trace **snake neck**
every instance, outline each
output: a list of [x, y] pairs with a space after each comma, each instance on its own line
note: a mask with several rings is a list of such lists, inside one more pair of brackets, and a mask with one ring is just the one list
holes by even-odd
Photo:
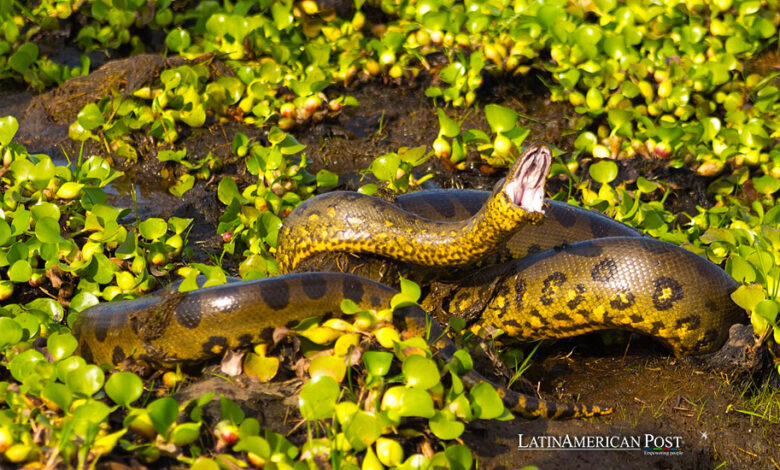
[[[322, 221], [319, 216], [312, 219], [309, 208], [295, 215], [296, 221], [280, 231], [280, 243], [277, 251], [279, 268], [282, 273], [290, 272], [305, 259], [322, 252], [348, 252], [373, 254], [408, 263], [426, 266], [451, 267], [472, 264], [497, 249], [526, 222], [537, 223], [544, 219], [541, 213], [527, 211], [515, 205], [504, 192], [497, 192], [478, 213], [466, 220], [454, 222], [434, 221], [417, 217], [389, 203], [381, 203], [381, 209], [376, 201], [365, 203], [374, 205], [374, 210], [340, 220]], [[332, 204], [339, 201], [335, 195], [330, 203], [324, 198], [319, 206]], [[318, 214], [330, 212], [319, 208]]]

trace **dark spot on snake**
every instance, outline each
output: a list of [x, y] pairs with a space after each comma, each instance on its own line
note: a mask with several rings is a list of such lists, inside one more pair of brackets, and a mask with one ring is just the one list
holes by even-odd
[[440, 197], [435, 200], [435, 203], [432, 204], [437, 212], [445, 218], [450, 219], [455, 216], [455, 207], [452, 201], [447, 197]]
[[634, 305], [635, 303], [635, 296], [630, 292], [625, 293], [618, 293], [613, 300], [610, 301], [610, 306], [617, 310], [624, 310]]
[[104, 342], [107, 336], [107, 334], [111, 326], [109, 319], [105, 318], [98, 318], [94, 326], [94, 334], [96, 338], [99, 342]]
[[307, 297], [313, 300], [321, 299], [326, 294], [327, 290], [326, 278], [322, 274], [316, 273], [307, 274], [306, 280], [303, 284], [303, 290]]
[[543, 281], [542, 294], [539, 300], [544, 305], [549, 305], [553, 303], [555, 294], [557, 293], [557, 288], [564, 284], [568, 279], [565, 273], [561, 272], [554, 272]]
[[520, 323], [513, 319], [510, 319], [504, 322], [505, 325], [517, 328], [522, 328], [522, 326]]
[[269, 278], [260, 290], [260, 293], [263, 300], [272, 310], [280, 310], [284, 308], [289, 304], [290, 298], [290, 292], [289, 287], [286, 281], [282, 279]]
[[372, 307], [377, 308], [381, 306], [381, 300], [378, 296], [374, 295], [372, 295], [369, 300]]
[[222, 336], [210, 336], [207, 341], [203, 343], [202, 348], [203, 352], [208, 355], [217, 355], [222, 353], [227, 347], [228, 343], [226, 337]]
[[607, 236], [609, 232], [610, 224], [608, 224], [599, 217], [593, 216], [595, 217], [590, 217], [590, 227], [591, 231], [595, 238], [601, 238]]
[[201, 320], [202, 314], [198, 304], [191, 302], [181, 302], [176, 308], [174, 313], [177, 321], [180, 325], [188, 329], [194, 329], [198, 327]]
[[89, 363], [93, 363], [94, 361], [94, 357], [90, 347], [86, 342], [81, 343], [80, 355]]
[[112, 352], [112, 360], [113, 364], [118, 364], [122, 362], [126, 357], [125, 353], [121, 347], [119, 346], [115, 346]]
[[705, 351], [711, 349], [720, 336], [718, 330], [707, 330], [703, 338], [699, 340], [694, 348], [697, 351]]
[[601, 282], [609, 282], [613, 278], [617, 271], [617, 265], [614, 259], [606, 258], [599, 261], [594, 267], [591, 271], [591, 277], [594, 281]]
[[603, 252], [603, 248], [599, 244], [594, 241], [586, 241], [564, 246], [562, 250], [572, 255], [592, 258], [600, 256]]
[[580, 294], [578, 294], [572, 299], [567, 302], [567, 307], [571, 310], [572, 310], [576, 309], [579, 304], [583, 301], [585, 300], [584, 296]]
[[537, 309], [533, 309], [528, 313], [532, 316], [534, 316], [544, 321], [546, 320], [540, 313]]
[[705, 303], [705, 306], [708, 310], [709, 311], [713, 313], [717, 313], [719, 309], [717, 304], [711, 300], [708, 299]]
[[629, 317], [629, 318], [633, 323], [637, 324], [643, 321], [643, 317], [641, 315], [637, 314], [631, 314]]
[[344, 297], [353, 301], [356, 303], [361, 303], [364, 293], [363, 283], [358, 279], [354, 277], [349, 276], [345, 276], [343, 280], [343, 286], [342, 284], [343, 291], [342, 293]]
[[520, 311], [522, 310], [524, 296], [526, 292], [526, 279], [524, 278], [518, 280], [515, 289], [515, 302], [517, 306], [517, 310]]
[[559, 222], [561, 226], [565, 227], [569, 227], [573, 226], [576, 222], [577, 218], [574, 211], [563, 205], [555, 205], [557, 206], [550, 205], [551, 212], [555, 220]]
[[671, 245], [661, 241], [645, 237], [640, 237], [642, 238], [638, 238], [640, 246], [650, 253], [659, 254], [667, 253], [672, 251]]
[[654, 292], [652, 296], [652, 300], [654, 305], [657, 310], [667, 310], [673, 307], [674, 302], [681, 300], [684, 296], [682, 287], [679, 282], [672, 278], [665, 276], [661, 276], [653, 281], [654, 287]]
[[254, 338], [252, 334], [247, 333], [242, 335], [238, 338], [238, 348], [246, 348], [253, 344], [254, 342]]
[[527, 251], [527, 255], [531, 255], [542, 251], [542, 249], [540, 245], [536, 244], [533, 244], [528, 247]]
[[701, 321], [700, 317], [697, 315], [691, 315], [686, 317], [678, 319], [675, 324], [676, 328], [680, 328], [687, 323], [689, 325], [689, 329], [693, 330], [699, 328]]
[[653, 322], [651, 326], [652, 326], [650, 333], [651, 335], [655, 335], [659, 333], [660, 329], [664, 327], [664, 323], [660, 321], [657, 321]]
[[566, 321], [570, 319], [570, 316], [563, 312], [557, 312], [553, 317], [554, 319], [562, 321]]

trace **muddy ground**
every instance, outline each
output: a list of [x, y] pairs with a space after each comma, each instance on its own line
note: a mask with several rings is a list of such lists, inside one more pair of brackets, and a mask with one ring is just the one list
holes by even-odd
[[[479, 458], [480, 468], [511, 469], [531, 464], [544, 468], [780, 468], [780, 425], [738, 410], [753, 411], [748, 379], [742, 374], [713, 371], [702, 365], [672, 358], [653, 342], [634, 338], [629, 342], [605, 347], [600, 336], [591, 337], [548, 345], [534, 355], [535, 363], [526, 375], [525, 387], [538, 387], [545, 397], [615, 406], [615, 414], [594, 420], [481, 422], [470, 424], [462, 439]], [[434, 107], [423, 93], [429, 81], [423, 77], [412, 83], [370, 82], [349, 90], [362, 105], [292, 131], [306, 145], [312, 173], [323, 167], [342, 175], [345, 188], [355, 187], [357, 172], [377, 156], [403, 146], [412, 147], [432, 143], [439, 129]], [[0, 115], [15, 115], [21, 123], [17, 141], [27, 146], [31, 153], [44, 152], [61, 159], [64, 151], [74, 156], [79, 148], [67, 139], [67, 125], [84, 103], [82, 96], [97, 96], [83, 91], [96, 83], [110, 83], [125, 93], [149, 81], [165, 62], [160, 57], [146, 57], [145, 67], [133, 67], [133, 63], [111, 62], [97, 81], [66, 84], [64, 88], [39, 97], [11, 83], [0, 87]], [[170, 180], [162, 180], [155, 150], [140, 135], [135, 139], [140, 155], [138, 165], [115, 161], [128, 175], [110, 188], [116, 205], [131, 207], [133, 190], [141, 217], [190, 217], [196, 220], [189, 237], [199, 262], [207, 259], [209, 253], [220, 253], [221, 239], [216, 233], [217, 218], [223, 208], [216, 198], [217, 179], [199, 183], [180, 200], [164, 191]], [[538, 77], [530, 76], [488, 83], [480, 97], [482, 105], [492, 102], [508, 106], [522, 113], [521, 123], [531, 129], [529, 140], [542, 140], [569, 151], [575, 135], [566, 133], [575, 115], [570, 107], [552, 102]], [[293, 430], [296, 401], [293, 396], [299, 381], [294, 378], [268, 385], [254, 384], [242, 378], [232, 382], [206, 375], [181, 393], [192, 397], [214, 388], [233, 397], [271, 428], [283, 432]], [[559, 451], [518, 449], [520, 433], [527, 442], [537, 436], [656, 436], [679, 437], [679, 455], [646, 455], [642, 450]], [[621, 162], [621, 177], [632, 179], [639, 175], [665, 180], [677, 188], [669, 199], [675, 211], [691, 210], [695, 205], [709, 205], [705, 192], [708, 181], [686, 170], [665, 170], [660, 163], [639, 158]], [[201, 158], [211, 151], [227, 160], [222, 173], [233, 176], [240, 182], [248, 181], [240, 162], [232, 160], [228, 149], [236, 131], [263, 138], [260, 130], [237, 123], [213, 124], [184, 136], [191, 158]], [[488, 175], [476, 165], [465, 172], [453, 172], [434, 160], [421, 170], [436, 172], [431, 184], [441, 187], [491, 188], [499, 174]], [[478, 112], [470, 112], [462, 128], [488, 127]], [[407, 452], [420, 451], [421, 439], [407, 442]], [[149, 72], [145, 75], [126, 76], [127, 67]], [[290, 438], [299, 443], [306, 437], [299, 429]], [[777, 421], [780, 396], [774, 395], [774, 416]], [[51, 105], [54, 99], [62, 103], [56, 116]], [[86, 153], [105, 152], [100, 146], [89, 147]], [[553, 192], [565, 182], [550, 182]], [[235, 260], [225, 266], [236, 268]]]

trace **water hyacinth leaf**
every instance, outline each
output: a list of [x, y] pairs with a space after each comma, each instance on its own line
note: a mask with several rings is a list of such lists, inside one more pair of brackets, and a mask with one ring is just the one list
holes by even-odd
[[346, 364], [343, 357], [330, 356], [326, 355], [322, 355], [312, 359], [309, 368], [309, 372], [313, 380], [314, 379], [321, 376], [328, 376], [340, 383], [343, 380], [346, 373]]
[[306, 383], [301, 390], [299, 398], [299, 406], [302, 417], [309, 420], [326, 419], [332, 417], [335, 410], [335, 404], [340, 392], [338, 383], [331, 376], [323, 375]]
[[412, 355], [405, 359], [402, 366], [402, 371], [405, 377], [405, 383], [411, 387], [418, 387], [425, 390], [430, 388], [439, 383], [439, 370], [434, 361], [425, 357], [417, 355]]
[[11, 228], [5, 220], [0, 219], [0, 246], [6, 245], [9, 241], [13, 241]]
[[492, 386], [485, 382], [480, 382], [469, 390], [470, 398], [475, 417], [482, 419], [492, 419], [497, 418], [504, 413], [504, 406], [500, 396]]
[[429, 419], [429, 426], [432, 432], [440, 439], [449, 440], [458, 438], [465, 431], [465, 426], [462, 422], [458, 421], [454, 414], [449, 410], [446, 409], [437, 411], [433, 417]]
[[757, 304], [755, 308], [755, 313], [759, 315], [769, 322], [774, 324], [777, 318], [779, 307], [777, 301], [770, 299], [764, 299]]
[[379, 377], [384, 376], [389, 372], [393, 357], [392, 353], [381, 351], [366, 351], [363, 355], [362, 359], [366, 368], [371, 375]]
[[351, 445], [356, 451], [360, 451], [372, 444], [381, 436], [381, 428], [380, 421], [377, 416], [370, 414], [358, 409], [349, 419], [343, 429], [346, 437]]
[[146, 239], [152, 241], [158, 240], [160, 238], [167, 232], [167, 223], [162, 218], [150, 218], [142, 221], [139, 225], [139, 233]]
[[445, 113], [443, 109], [437, 108], [438, 119], [440, 127], [440, 132], [445, 136], [450, 138], [454, 138], [460, 134], [460, 125], [456, 121], [452, 119]]
[[163, 397], [152, 402], [146, 407], [150, 418], [157, 433], [164, 436], [168, 431], [177, 418], [179, 413], [179, 407], [177, 402], [175, 399], [168, 397]]
[[265, 348], [263, 348], [263, 354], [257, 354], [250, 352], [245, 356], [243, 365], [244, 373], [249, 376], [257, 379], [262, 382], [268, 382], [277, 374], [280, 363], [278, 357], [265, 357]]
[[233, 447], [233, 451], [240, 452], [251, 452], [259, 456], [264, 459], [269, 459], [271, 456], [271, 448], [267, 440], [259, 436], [248, 436], [239, 440], [239, 442]]
[[[435, 412], [433, 401], [429, 393], [421, 388], [414, 387], [404, 389], [400, 397], [398, 412], [399, 416], [404, 417], [417, 417], [430, 418], [434, 416]], [[435, 376], [438, 378], [438, 374]]]
[[180, 28], [171, 30], [166, 37], [165, 42], [168, 48], [173, 51], [179, 53], [190, 47], [191, 43], [191, 38], [188, 31]]
[[63, 410], [68, 410], [73, 399], [73, 396], [69, 388], [64, 384], [56, 382], [51, 382], [46, 385], [41, 392], [41, 397], [53, 403]]
[[27, 260], [18, 260], [12, 264], [8, 271], [8, 276], [10, 281], [17, 283], [24, 283], [30, 280], [32, 273], [32, 268], [30, 264]]
[[220, 181], [218, 188], [218, 197], [221, 202], [226, 205], [230, 205], [235, 198], [241, 205], [246, 202], [245, 198], [240, 194], [236, 182], [232, 178], [225, 176]]
[[44, 217], [36, 220], [35, 233], [37, 239], [44, 243], [58, 243], [61, 239], [59, 222], [51, 217]]
[[8, 365], [8, 369], [10, 372], [12, 377], [19, 382], [23, 382], [29, 375], [35, 372], [36, 363], [46, 360], [44, 357], [38, 350], [30, 349], [19, 354], [12, 359]]
[[90, 397], [103, 387], [104, 381], [104, 373], [97, 365], [83, 365], [67, 372], [65, 383], [73, 393]]
[[617, 177], [618, 171], [617, 164], [611, 160], [603, 160], [590, 165], [589, 170], [590, 176], [596, 181], [603, 184], [610, 183]]
[[780, 180], [774, 178], [770, 175], [761, 175], [763, 176], [756, 177], [752, 179], [756, 191], [765, 195], [770, 195], [774, 193], [780, 189]]
[[194, 186], [195, 178], [194, 176], [188, 173], [184, 173], [179, 177], [174, 185], [169, 188], [169, 192], [174, 196], [181, 197]]
[[229, 420], [232, 424], [237, 425], [241, 423], [245, 419], [245, 414], [241, 408], [233, 401], [226, 397], [220, 395], [220, 406], [221, 416], [223, 420]]
[[56, 362], [71, 355], [76, 349], [78, 345], [78, 342], [72, 334], [66, 333], [65, 334], [53, 333], [47, 339], [47, 349]]
[[88, 131], [93, 130], [101, 126], [105, 123], [105, 119], [99, 107], [94, 103], [89, 103], [77, 114], [77, 121], [81, 127]]
[[485, 105], [484, 113], [493, 133], [506, 132], [514, 128], [517, 122], [518, 116], [516, 112], [508, 108], [494, 104]]
[[183, 423], [175, 426], [171, 431], [168, 441], [178, 446], [185, 446], [193, 443], [200, 437], [200, 429], [201, 423]]
[[450, 464], [451, 470], [470, 470], [473, 465], [473, 457], [469, 448], [463, 445], [454, 445], [446, 448], [444, 452]]
[[37, 44], [33, 42], [26, 42], [19, 47], [8, 59], [7, 64], [11, 69], [20, 74], [24, 74], [38, 58], [39, 54], [39, 49]]
[[143, 381], [134, 373], [126, 371], [121, 371], [112, 374], [106, 382], [105, 387], [106, 394], [117, 404], [128, 409], [132, 403], [141, 397], [143, 390]]
[[70, 356], [57, 362], [55, 366], [56, 370], [57, 378], [64, 383], [66, 382], [67, 374], [71, 371], [76, 369], [86, 364], [86, 362], [81, 356], [75, 355]]
[[18, 122], [16, 118], [12, 116], [5, 116], [0, 118], [0, 148], [8, 145], [12, 140], [19, 128]]
[[397, 173], [400, 163], [400, 157], [395, 153], [387, 153], [373, 160], [368, 169], [373, 173], [375, 177], [381, 181], [393, 181]]
[[9, 346], [15, 345], [21, 341], [23, 337], [24, 330], [14, 319], [6, 317], [0, 317], [0, 351]]
[[338, 185], [339, 179], [338, 175], [325, 169], [323, 169], [317, 172], [316, 179], [318, 188], [327, 189], [333, 188]]

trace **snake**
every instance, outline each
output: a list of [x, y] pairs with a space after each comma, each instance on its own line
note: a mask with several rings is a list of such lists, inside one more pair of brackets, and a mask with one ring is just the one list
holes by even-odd
[[[492, 192], [442, 191], [401, 198], [394, 203], [347, 192], [327, 193], [308, 200], [289, 215], [280, 233], [277, 257], [284, 275], [211, 287], [189, 292], [163, 291], [137, 299], [103, 304], [82, 311], [76, 327], [82, 356], [97, 363], [119, 364], [130, 358], [163, 365], [200, 361], [268, 339], [274, 328], [323, 314], [339, 314], [342, 299], [350, 299], [363, 309], [382, 309], [398, 291], [382, 283], [345, 273], [289, 272], [308, 257], [331, 250], [350, 250], [397, 258], [420, 266], [441, 262], [449, 266], [467, 265], [497, 249], [495, 245], [505, 246], [518, 259], [478, 270], [466, 278], [438, 308], [448, 315], [476, 316], [479, 327], [501, 330], [518, 339], [558, 338], [601, 329], [617, 328], [649, 334], [666, 344], [676, 356], [714, 352], [725, 340], [729, 325], [743, 320], [744, 314], [729, 298], [737, 283], [713, 263], [677, 246], [640, 236], [636, 231], [595, 212], [551, 201], [543, 202], [543, 186], [550, 163], [550, 150], [543, 146], [531, 146]], [[509, 409], [524, 416], [553, 418], [591, 416], [609, 413], [612, 408], [574, 403], [556, 403], [497, 387]], [[418, 334], [433, 326], [422, 309], [411, 307], [395, 316], [405, 334]], [[454, 346], [440, 338], [438, 326], [429, 334], [446, 358]], [[458, 232], [488, 243], [479, 248], [457, 236]], [[465, 381], [473, 384], [485, 379], [472, 372]], [[548, 217], [540, 216], [543, 206]]]

